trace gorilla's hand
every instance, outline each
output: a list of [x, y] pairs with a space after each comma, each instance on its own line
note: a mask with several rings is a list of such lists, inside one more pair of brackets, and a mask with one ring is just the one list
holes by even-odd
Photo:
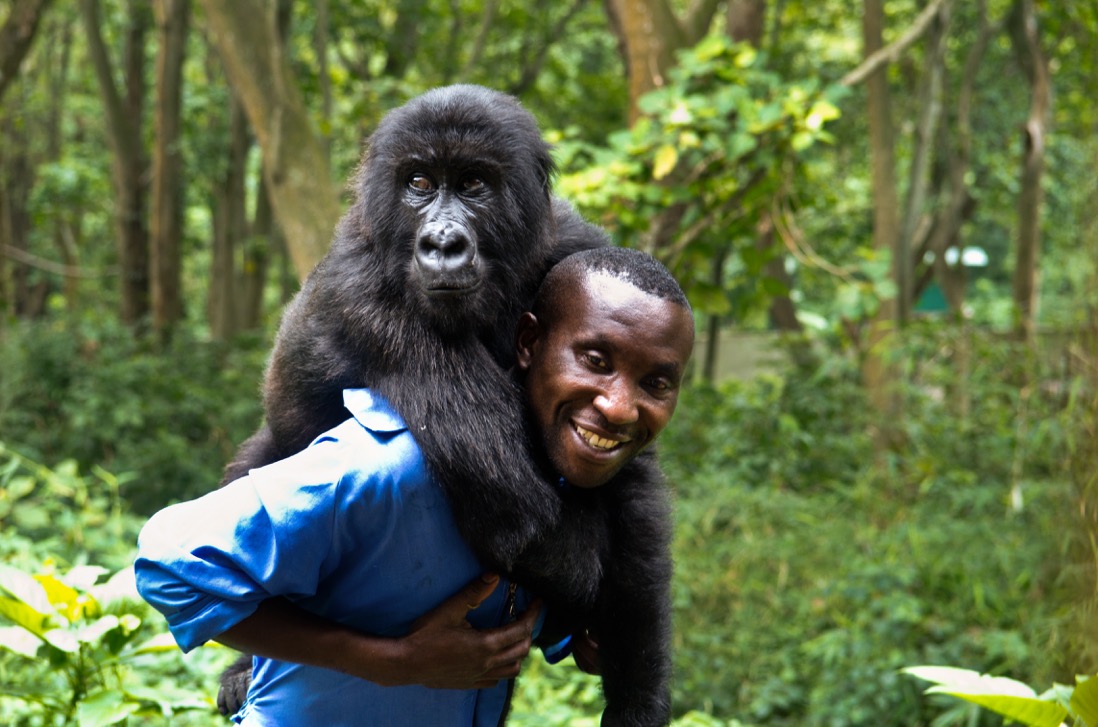
[[252, 671], [252, 658], [247, 655], [242, 655], [222, 673], [219, 679], [219, 688], [217, 698], [217, 706], [222, 715], [229, 716], [238, 712], [243, 705], [251, 681]]

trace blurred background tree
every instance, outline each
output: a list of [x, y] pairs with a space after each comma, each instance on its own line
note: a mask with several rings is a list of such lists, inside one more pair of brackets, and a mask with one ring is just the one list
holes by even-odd
[[[678, 493], [676, 710], [684, 724], [969, 725], [992, 719], [934, 701], [898, 669], [940, 662], [1044, 684], [1095, 671], [1096, 258], [1098, 258], [1098, 7], [1084, 0], [4, 0], [0, 2], [0, 560], [28, 571], [106, 563], [114, 571], [132, 555], [131, 535], [110, 537], [95, 498], [73, 495], [114, 481], [110, 532], [131, 534], [134, 521], [173, 500], [203, 493], [261, 416], [257, 384], [282, 305], [325, 250], [369, 131], [387, 110], [432, 86], [471, 81], [517, 94], [556, 146], [559, 191], [619, 242], [659, 255], [683, 282], [699, 315], [692, 385], [663, 444], [665, 464]], [[595, 684], [572, 669], [531, 665], [522, 681], [515, 724], [587, 724], [598, 710]], [[196, 669], [177, 664], [157, 667], [172, 687], [210, 693]], [[62, 544], [45, 534], [63, 516], [103, 535]], [[35, 709], [28, 694], [0, 701], [0, 721], [20, 723]], [[0, 653], [0, 671], [34, 688], [25, 655]], [[125, 708], [116, 721], [154, 709], [146, 693], [112, 694]], [[220, 723], [188, 705], [196, 724]]]

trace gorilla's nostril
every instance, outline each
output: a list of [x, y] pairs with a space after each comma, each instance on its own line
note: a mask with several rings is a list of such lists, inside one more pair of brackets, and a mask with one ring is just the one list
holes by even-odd
[[463, 226], [446, 223], [428, 224], [422, 229], [417, 241], [415, 254], [417, 262], [421, 267], [437, 274], [446, 274], [459, 271], [472, 265], [475, 259], [476, 248], [471, 236]]

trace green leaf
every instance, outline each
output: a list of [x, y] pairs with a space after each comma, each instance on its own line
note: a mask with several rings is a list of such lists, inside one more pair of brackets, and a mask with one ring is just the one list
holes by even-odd
[[1067, 710], [1059, 704], [1038, 699], [1034, 690], [1024, 683], [1008, 678], [985, 675], [971, 670], [948, 667], [921, 666], [906, 668], [903, 672], [937, 684], [925, 690], [927, 694], [936, 693], [947, 694], [980, 706], [1011, 719], [1033, 727], [1059, 727], [1068, 714]]
[[[162, 633], [144, 642], [133, 649], [127, 652], [126, 657], [152, 653], [162, 653], [172, 651], [177, 651], [179, 648], [170, 633]], [[217, 642], [211, 642], [206, 646], [212, 646]]]
[[0, 598], [0, 615], [6, 618], [18, 626], [36, 636], [43, 637], [49, 617], [35, 610], [23, 602], [8, 598]]
[[77, 718], [79, 727], [98, 727], [117, 724], [139, 709], [140, 705], [136, 703], [127, 701], [121, 690], [99, 690], [91, 694], [79, 704], [77, 711]]
[[672, 172], [678, 160], [678, 152], [676, 148], [669, 144], [664, 144], [657, 152], [654, 163], [653, 174], [653, 179], [658, 180], [662, 179]]
[[1075, 715], [1084, 721], [1088, 727], [1098, 727], [1098, 678], [1090, 677], [1079, 682], [1072, 695], [1070, 703], [1071, 709]]
[[1068, 715], [1068, 711], [1060, 705], [1034, 698], [993, 694], [972, 694], [954, 691], [947, 687], [938, 685], [930, 688], [925, 692], [948, 694], [978, 705], [1010, 719], [1032, 727], [1059, 727]]

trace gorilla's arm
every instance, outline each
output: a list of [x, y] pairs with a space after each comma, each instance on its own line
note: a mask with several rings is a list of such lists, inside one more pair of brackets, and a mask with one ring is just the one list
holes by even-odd
[[611, 551], [606, 575], [594, 620], [599, 645], [600, 665], [607, 706], [601, 722], [607, 726], [649, 727], [668, 724], [671, 714], [671, 649], [672, 621], [671, 580], [673, 567], [671, 553], [672, 518], [669, 495], [653, 452], [648, 451], [628, 466], [606, 488], [611, 501], [607, 506], [611, 535]]

